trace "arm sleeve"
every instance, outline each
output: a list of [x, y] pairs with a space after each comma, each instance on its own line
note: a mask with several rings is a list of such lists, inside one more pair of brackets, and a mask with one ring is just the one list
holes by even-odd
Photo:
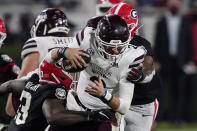
[[21, 59], [24, 59], [25, 56], [30, 53], [34, 52], [38, 52], [38, 47], [37, 49], [38, 46], [36, 40], [32, 38], [33, 39], [29, 39], [28, 42], [27, 40], [23, 46], [21, 54]]
[[129, 82], [126, 80], [126, 76], [125, 75], [123, 76], [122, 77], [120, 81], [119, 90], [119, 95], [120, 105], [118, 109], [115, 111], [117, 111], [122, 114], [125, 114], [129, 109], [133, 96], [134, 88], [134, 84]]

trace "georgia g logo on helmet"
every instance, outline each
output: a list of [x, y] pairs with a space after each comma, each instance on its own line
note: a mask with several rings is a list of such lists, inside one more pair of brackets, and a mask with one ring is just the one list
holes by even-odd
[[132, 18], [137, 18], [137, 11], [136, 10], [132, 10], [130, 14]]

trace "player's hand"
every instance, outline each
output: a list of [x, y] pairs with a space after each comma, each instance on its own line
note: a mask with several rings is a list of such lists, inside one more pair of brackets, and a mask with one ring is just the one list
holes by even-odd
[[143, 72], [142, 69], [140, 69], [132, 68], [128, 73], [127, 80], [133, 83], [136, 83], [141, 81], [144, 80], [145, 77]]
[[93, 84], [89, 83], [88, 86], [90, 86], [86, 88], [85, 91], [90, 94], [94, 96], [99, 97], [103, 96], [104, 92], [104, 88], [105, 84], [103, 80], [102, 80], [100, 76], [96, 77], [96, 76], [92, 77], [89, 79], [95, 83]]
[[102, 110], [93, 111], [89, 111], [88, 114], [88, 120], [103, 121], [110, 121], [114, 122], [115, 119], [116, 121], [115, 112], [113, 110], [109, 109], [100, 109]]
[[36, 85], [37, 84], [39, 83], [39, 75], [35, 73], [33, 74], [32, 74], [28, 81], [29, 82], [31, 82]]
[[66, 58], [71, 61], [73, 67], [76, 69], [79, 67], [80, 68], [87, 67], [88, 65], [82, 58], [82, 56], [90, 57], [88, 54], [84, 53], [82, 48], [67, 48], [66, 51]]

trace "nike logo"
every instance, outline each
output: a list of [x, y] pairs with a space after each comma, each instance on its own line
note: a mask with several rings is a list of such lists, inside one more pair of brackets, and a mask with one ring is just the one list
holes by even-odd
[[98, 113], [104, 116], [108, 119], [110, 118], [105, 114], [101, 112]]
[[151, 115], [148, 115], [142, 114], [142, 117], [146, 117]]

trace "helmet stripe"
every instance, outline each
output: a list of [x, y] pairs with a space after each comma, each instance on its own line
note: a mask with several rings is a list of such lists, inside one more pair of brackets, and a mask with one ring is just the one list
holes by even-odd
[[114, 13], [115, 14], [119, 15], [118, 14], [119, 12], [121, 7], [126, 3], [120, 3], [117, 7]]

